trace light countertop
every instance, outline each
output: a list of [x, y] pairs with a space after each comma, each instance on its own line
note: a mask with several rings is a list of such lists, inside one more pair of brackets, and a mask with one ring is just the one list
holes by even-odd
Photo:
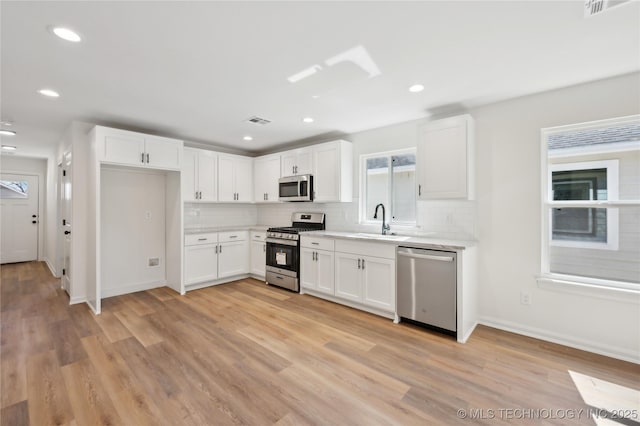
[[184, 230], [184, 235], [190, 235], [204, 233], [222, 232], [243, 231], [255, 231], [264, 232], [270, 227], [265, 225], [246, 225], [244, 226], [233, 226], [211, 227], [206, 227], [188, 228]]
[[432, 235], [416, 236], [390, 235], [383, 235], [368, 233], [333, 231], [328, 231], [315, 231], [305, 232], [302, 236], [318, 236], [370, 242], [392, 244], [398, 246], [414, 246], [434, 249], [457, 250], [462, 250], [466, 248], [475, 246], [478, 241], [470, 240], [456, 240], [440, 238], [436, 234]]

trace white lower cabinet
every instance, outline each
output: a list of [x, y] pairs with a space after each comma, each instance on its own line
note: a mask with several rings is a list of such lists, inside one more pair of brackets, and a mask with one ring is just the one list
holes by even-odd
[[390, 312], [395, 312], [395, 260], [345, 253], [336, 252], [336, 296]]
[[334, 254], [332, 251], [320, 250], [303, 247], [301, 250], [301, 255], [300, 259], [301, 265], [301, 287], [333, 295], [335, 291], [334, 258]]
[[194, 234], [185, 236], [184, 263], [184, 281], [186, 286], [208, 282], [249, 273], [249, 244], [247, 231], [239, 231], [237, 232], [229, 232]]
[[376, 243], [308, 236], [302, 235], [301, 240], [301, 256], [300, 260], [301, 288], [314, 293], [321, 293], [332, 296], [331, 300], [337, 301], [352, 302], [364, 309], [372, 307], [372, 312], [383, 312], [387, 314], [395, 314], [395, 246], [383, 243]]
[[251, 249], [250, 247], [251, 254], [251, 262], [250, 273], [255, 276], [261, 277], [261, 278], [265, 277], [266, 271], [266, 232], [251, 231]]

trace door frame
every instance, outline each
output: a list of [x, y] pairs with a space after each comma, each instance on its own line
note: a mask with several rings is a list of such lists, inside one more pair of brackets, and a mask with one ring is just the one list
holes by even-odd
[[[44, 256], [44, 226], [45, 218], [44, 213], [45, 195], [46, 187], [43, 191], [43, 182], [47, 183], [43, 174], [31, 171], [26, 172], [13, 169], [6, 170], [3, 168], [0, 175], [14, 175], [31, 176], [36, 177], [38, 184], [38, 208], [37, 241], [37, 261], [41, 261], [44, 260], [53, 273], [54, 271], [50, 268], [54, 267]], [[46, 159], [34, 158], [34, 160], [44, 160], [46, 165], [48, 160]]]

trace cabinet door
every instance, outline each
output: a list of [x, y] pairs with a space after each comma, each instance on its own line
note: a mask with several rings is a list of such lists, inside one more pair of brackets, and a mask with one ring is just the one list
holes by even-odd
[[249, 265], [248, 241], [239, 241], [237, 242], [228, 242], [219, 244], [218, 263], [219, 272], [218, 275], [221, 278], [248, 273]]
[[146, 164], [143, 159], [144, 147], [144, 137], [133, 134], [131, 135], [106, 135], [104, 138], [103, 149], [101, 155], [102, 161], [114, 163], [141, 166]]
[[237, 201], [244, 202], [251, 202], [253, 199], [253, 164], [251, 158], [247, 158], [237, 157], [234, 162], [234, 171], [235, 191], [237, 195]]
[[197, 186], [198, 160], [198, 151], [193, 149], [185, 149], [183, 156], [183, 163], [181, 180], [183, 201], [188, 202], [197, 200], [196, 193], [198, 190]]
[[361, 270], [358, 266], [358, 261], [361, 257], [351, 254], [335, 252], [335, 257], [335, 295], [347, 299], [360, 302], [362, 300], [361, 277]]
[[386, 259], [371, 257], [364, 257], [362, 266], [363, 280], [363, 303], [389, 312], [395, 312], [395, 261], [390, 259]]
[[296, 175], [311, 174], [313, 173], [313, 156], [311, 148], [305, 148], [297, 150], [296, 167]]
[[315, 193], [314, 197], [314, 201], [321, 202], [327, 202], [340, 201], [340, 168], [341, 164], [340, 157], [340, 144], [324, 144], [314, 149], [314, 189]]
[[218, 279], [218, 274], [216, 248], [215, 244], [186, 246], [184, 257], [184, 280], [186, 285], [208, 281]]
[[305, 248], [301, 248], [300, 253], [300, 283], [301, 287], [315, 290], [317, 289], [318, 271], [318, 264], [315, 260], [315, 252], [313, 249]]
[[417, 149], [418, 197], [424, 200], [435, 199], [472, 198], [468, 190], [468, 174], [470, 167], [468, 155], [468, 143], [471, 143], [470, 120], [470, 116], [461, 116], [436, 121], [425, 125], [421, 127]]
[[218, 176], [217, 171], [217, 156], [214, 152], [208, 151], [200, 151], [198, 157], [197, 189], [201, 194], [200, 200], [205, 201], [217, 201], [218, 197], [217, 190], [217, 180]]
[[325, 251], [316, 251], [317, 279], [317, 290], [328, 294], [335, 295], [335, 261], [333, 252]]
[[256, 276], [263, 277], [265, 276], [266, 260], [266, 243], [259, 241], [251, 241], [251, 273]]
[[279, 191], [278, 180], [280, 177], [281, 170], [280, 155], [272, 155], [274, 156], [261, 157], [254, 160], [254, 200], [256, 203], [273, 202], [278, 202]]
[[146, 165], [150, 167], [168, 170], [180, 170], [182, 165], [182, 159], [183, 145], [181, 141], [164, 138], [145, 137], [145, 141]]
[[218, 161], [218, 201], [234, 201], [235, 196], [234, 177], [234, 160], [232, 157], [224, 156], [219, 156]]
[[295, 168], [297, 160], [297, 156], [295, 151], [289, 151], [281, 154], [281, 175], [282, 177], [295, 175]]

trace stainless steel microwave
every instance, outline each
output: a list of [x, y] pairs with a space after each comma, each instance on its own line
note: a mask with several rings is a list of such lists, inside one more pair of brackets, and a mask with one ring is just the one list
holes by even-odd
[[282, 201], [305, 202], [313, 201], [313, 196], [314, 192], [313, 187], [313, 176], [309, 174], [305, 175], [291, 176], [280, 178], [279, 181], [279, 200]]

